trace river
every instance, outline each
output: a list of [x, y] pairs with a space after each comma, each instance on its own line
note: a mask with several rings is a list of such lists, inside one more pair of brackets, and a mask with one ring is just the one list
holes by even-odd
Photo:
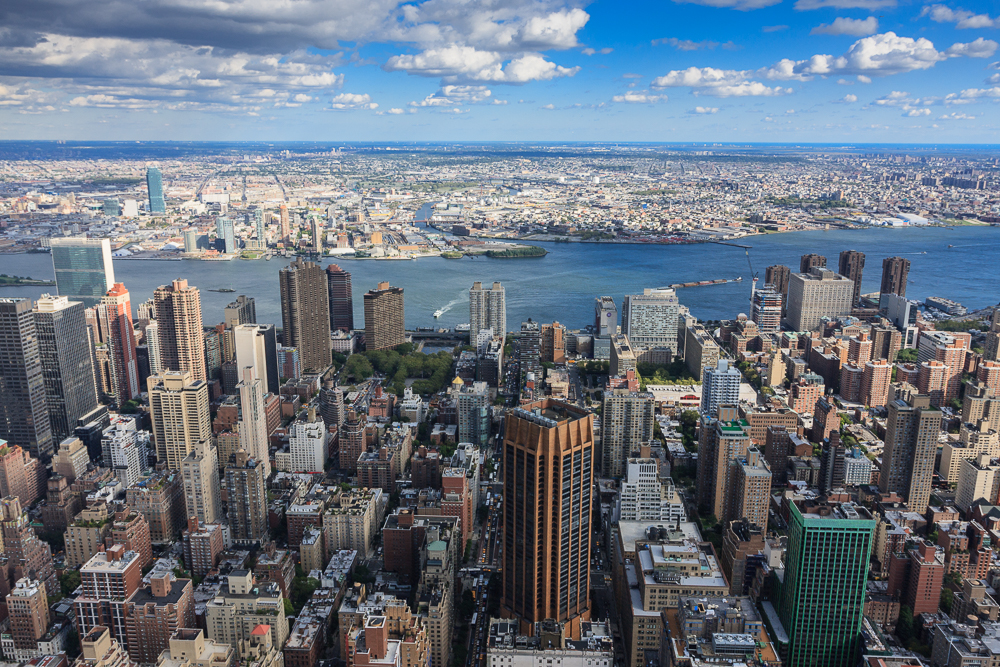
[[[750, 268], [743, 249], [712, 244], [677, 245], [567, 244], [544, 243], [550, 254], [540, 258], [500, 259], [485, 258], [393, 260], [324, 259], [323, 266], [335, 261], [352, 274], [356, 325], [363, 326], [363, 293], [383, 280], [405, 289], [406, 326], [451, 326], [469, 321], [468, 290], [474, 281], [501, 281], [506, 287], [508, 328], [516, 329], [522, 320], [557, 321], [576, 329], [592, 322], [594, 296], [611, 295], [620, 306], [624, 294], [681, 282], [743, 276], [744, 282], [679, 289], [679, 299], [700, 319], [724, 319], [749, 310]], [[823, 254], [834, 269], [840, 250], [854, 249], [866, 253], [863, 292], [879, 291], [882, 258], [899, 254], [912, 261], [907, 297], [921, 300], [928, 296], [944, 296], [973, 309], [1000, 303], [1000, 227], [964, 226], [951, 228], [860, 229], [783, 233], [752, 237], [742, 242], [754, 246], [749, 255], [755, 271], [763, 278], [765, 266], [782, 263], [797, 271], [800, 255], [812, 252]], [[133, 305], [150, 297], [156, 287], [180, 276], [201, 289], [205, 325], [222, 321], [224, 306], [240, 293], [255, 297], [258, 321], [281, 324], [278, 271], [291, 260], [278, 258], [271, 261], [114, 260], [115, 277], [130, 290]], [[0, 255], [4, 273], [41, 279], [53, 279], [51, 260], [47, 254]], [[3, 287], [0, 296], [36, 297], [55, 287]], [[208, 292], [208, 288], [235, 288], [235, 293]], [[436, 321], [431, 313], [443, 307], [445, 313]]]

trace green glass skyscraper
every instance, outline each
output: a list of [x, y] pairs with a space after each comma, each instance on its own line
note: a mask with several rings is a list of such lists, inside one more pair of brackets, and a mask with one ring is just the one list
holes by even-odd
[[837, 506], [825, 504], [801, 508], [793, 503], [790, 507], [790, 517], [784, 579], [779, 589], [776, 604], [780, 621], [788, 637], [788, 650], [784, 664], [788, 667], [854, 667], [860, 654], [860, 633], [863, 616], [870, 556], [876, 523], [865, 508], [849, 503]]
[[149, 212], [153, 214], [164, 214], [166, 213], [161, 170], [156, 167], [148, 167], [146, 176], [148, 193]]
[[74, 301], [81, 301], [86, 308], [96, 306], [115, 282], [110, 243], [109, 239], [102, 239], [79, 237], [55, 237], [50, 240], [52, 258], [58, 295], [67, 297]]

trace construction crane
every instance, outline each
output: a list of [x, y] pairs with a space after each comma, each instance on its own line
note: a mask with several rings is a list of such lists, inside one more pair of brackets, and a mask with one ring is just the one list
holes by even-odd
[[752, 306], [757, 284], [759, 278], [758, 273], [754, 272], [751, 259], [749, 253], [749, 249], [752, 249], [752, 246], [744, 244], [732, 243], [720, 241], [710, 241], [715, 244], [741, 248], [745, 250], [745, 252], [751, 276], [751, 284], [752, 286], [750, 300]]

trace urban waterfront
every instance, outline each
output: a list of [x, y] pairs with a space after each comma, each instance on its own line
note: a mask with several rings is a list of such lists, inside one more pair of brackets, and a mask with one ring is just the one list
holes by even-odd
[[[322, 265], [338, 263], [352, 274], [356, 323], [363, 323], [362, 294], [382, 279], [405, 289], [406, 326], [448, 326], [468, 322], [468, 290], [474, 280], [503, 282], [506, 288], [509, 326], [515, 328], [523, 320], [559, 321], [573, 328], [584, 326], [593, 319], [593, 297], [610, 294], [619, 305], [624, 294], [678, 282], [743, 277], [743, 282], [681, 289], [678, 297], [700, 320], [734, 317], [743, 301], [749, 311], [750, 269], [743, 249], [715, 244], [647, 245], [575, 243], [543, 243], [550, 252], [546, 257], [517, 259], [464, 258], [457, 260], [430, 258], [408, 261], [323, 258]], [[815, 231], [754, 236], [740, 242], [754, 246], [749, 255], [754, 269], [762, 278], [766, 265], [784, 264], [796, 271], [802, 253], [823, 253], [834, 268], [841, 250], [854, 249], [867, 254], [863, 292], [878, 291], [883, 257], [898, 255], [911, 260], [909, 297], [945, 296], [975, 310], [999, 302], [996, 267], [1000, 264], [1000, 228], [980, 226]], [[115, 278], [128, 287], [134, 305], [150, 297], [155, 287], [179, 277], [200, 288], [205, 323], [221, 321], [223, 307], [239, 294], [256, 297], [258, 321], [281, 323], [277, 272], [291, 260], [278, 258], [271, 261], [115, 260]], [[54, 277], [48, 254], [4, 255], [4, 273], [41, 279]], [[2, 295], [36, 297], [54, 287], [6, 287]], [[232, 288], [236, 293], [210, 292], [220, 288]], [[445, 312], [435, 321], [433, 311], [444, 308]]]

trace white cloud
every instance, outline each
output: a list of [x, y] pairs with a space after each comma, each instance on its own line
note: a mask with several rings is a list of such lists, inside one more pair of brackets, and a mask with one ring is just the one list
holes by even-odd
[[605, 55], [612, 53], [614, 49], [607, 47], [597, 50], [587, 47], [589, 48], [585, 48], [580, 52], [586, 55], [591, 56], [596, 54]]
[[655, 78], [651, 83], [652, 88], [683, 87], [692, 87], [694, 93], [719, 97], [760, 96], [772, 96], [793, 93], [791, 88], [771, 87], [748, 78], [748, 72], [735, 70], [722, 70], [708, 67], [704, 68], [691, 67], [685, 70], [674, 70], [663, 76]]
[[939, 117], [940, 120], [975, 120], [976, 116], [969, 115], [964, 113], [956, 112], [951, 113], [947, 113], [940, 116]]
[[763, 26], [761, 30], [765, 33], [770, 33], [783, 31], [788, 29], [790, 26], [783, 24], [779, 25]]
[[348, 110], [365, 109], [372, 110], [377, 109], [379, 105], [371, 101], [371, 96], [367, 94], [342, 93], [333, 97], [331, 101], [331, 108], [337, 110]]
[[1000, 73], [991, 75], [984, 81], [988, 84], [1000, 84]]
[[551, 103], [539, 107], [541, 108], [539, 109], [549, 110], [553, 110], [555, 109], [555, 105]]
[[856, 78], [859, 83], [867, 84], [871, 84], [873, 80], [869, 77], [864, 75], [858, 75]]
[[718, 8], [729, 8], [741, 11], [748, 11], [768, 7], [780, 3], [782, 0], [672, 0], [676, 3], [682, 4], [684, 3], [695, 4]]
[[708, 107], [696, 106], [696, 107], [687, 113], [694, 114], [716, 114], [720, 109], [716, 107]]
[[996, 28], [1000, 27], [1000, 18], [992, 19], [988, 14], [975, 14], [971, 11], [960, 9], [954, 10], [944, 5], [936, 4], [923, 9], [920, 16], [930, 16], [931, 20], [940, 23], [955, 23], [955, 27], [959, 29], [969, 29]]
[[858, 98], [855, 94], [848, 94], [836, 102], [847, 104], [849, 104], [857, 102]]
[[966, 43], [955, 43], [944, 52], [950, 57], [956, 57], [987, 58], [993, 55], [999, 46], [997, 42], [980, 37], [972, 42]]
[[846, 79], [841, 78], [837, 80], [837, 84], [841, 85], [845, 85], [849, 86], [854, 84], [854, 82]]
[[635, 104], [664, 102], [668, 100], [668, 97], [664, 95], [652, 95], [645, 91], [629, 91], [622, 95], [617, 95], [612, 98], [612, 101], [618, 103], [637, 103]]
[[386, 111], [387, 114], [394, 115], [401, 115], [405, 113], [405, 110], [401, 108], [391, 108]]
[[408, 104], [412, 107], [428, 107], [435, 106], [439, 107], [496, 102], [492, 97], [492, 92], [485, 86], [451, 85], [446, 85], [419, 102], [413, 101]]
[[992, 88], [978, 89], [974, 88], [962, 90], [958, 95], [949, 95], [946, 99], [946, 103], [961, 103], [961, 101], [978, 101], [984, 99], [996, 99], [1000, 98], [1000, 87], [990, 87]]
[[815, 10], [828, 8], [841, 9], [860, 9], [873, 10], [897, 6], [896, 0], [797, 0], [794, 8], [799, 11]]
[[622, 77], [628, 79], [634, 79], [643, 78], [643, 75], [635, 73], [626, 73], [622, 75]]
[[672, 37], [651, 40], [653, 45], [665, 44], [673, 47], [681, 51], [693, 51], [703, 49], [707, 49], [712, 50], [719, 46], [718, 42], [710, 40], [705, 40], [697, 42], [690, 40], [682, 40]]
[[845, 35], [858, 36], [864, 36], [873, 34], [878, 32], [879, 24], [877, 18], [870, 16], [865, 19], [855, 19], [840, 17], [836, 18], [831, 24], [822, 24], [812, 29], [811, 34]]
[[905, 117], [917, 117], [928, 116], [931, 114], [931, 110], [926, 108], [922, 108], [918, 109], [912, 109], [906, 112], [902, 115]]
[[447, 47], [430, 49], [414, 55], [391, 56], [384, 67], [388, 71], [402, 71], [420, 76], [439, 77], [445, 82], [452, 83], [463, 81], [485, 81], [518, 85], [534, 80], [544, 80], [575, 75], [581, 69], [577, 67], [568, 68], [556, 65], [537, 53], [527, 53], [505, 63], [505, 56], [498, 52], [480, 51], [468, 46], [451, 45]]
[[457, 115], [469, 113], [472, 110], [466, 109], [452, 108], [454, 109], [441, 110], [440, 113], [448, 114], [453, 115]]

